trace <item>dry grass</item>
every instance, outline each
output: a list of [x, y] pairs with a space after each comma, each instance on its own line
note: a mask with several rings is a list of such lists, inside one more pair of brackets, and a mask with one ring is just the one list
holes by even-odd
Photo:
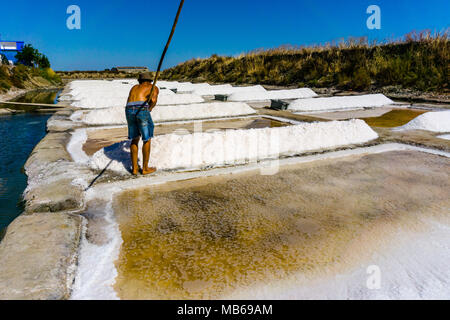
[[233, 57], [213, 55], [209, 58], [203, 59], [193, 59], [166, 70], [162, 74], [163, 78], [173, 80], [207, 81], [217, 83], [225, 82], [236, 83], [257, 83], [285, 86], [289, 85], [319, 87], [329, 87], [333, 86], [343, 89], [366, 90], [372, 87], [378, 87], [394, 85], [426, 91], [441, 91], [448, 92], [448, 85], [450, 58], [449, 30], [433, 34], [429, 31], [413, 32], [406, 35], [400, 39], [387, 41], [380, 43], [375, 42], [369, 43], [366, 38], [351, 38], [345, 41], [335, 42], [307, 47], [301, 46], [284, 46], [273, 49], [259, 49]]

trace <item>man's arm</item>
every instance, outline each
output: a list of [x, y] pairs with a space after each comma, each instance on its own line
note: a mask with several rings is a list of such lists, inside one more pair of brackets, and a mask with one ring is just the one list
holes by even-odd
[[159, 93], [159, 88], [155, 86], [155, 89], [154, 89], [152, 98], [150, 102], [149, 107], [150, 111], [154, 110], [153, 109], [156, 105]]

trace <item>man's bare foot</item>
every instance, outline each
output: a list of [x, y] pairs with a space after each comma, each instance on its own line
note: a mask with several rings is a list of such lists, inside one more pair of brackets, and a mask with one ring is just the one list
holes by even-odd
[[151, 167], [147, 169], [142, 169], [142, 174], [145, 175], [153, 173], [157, 170], [155, 167]]
[[139, 174], [138, 173], [141, 171], [141, 167], [139, 165], [135, 170], [133, 167], [131, 172], [133, 176], [134, 174], [135, 176]]

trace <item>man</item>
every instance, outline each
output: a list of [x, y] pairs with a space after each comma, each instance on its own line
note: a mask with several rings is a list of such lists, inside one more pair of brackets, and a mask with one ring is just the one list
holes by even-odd
[[[132, 174], [137, 175], [139, 169], [138, 166], [138, 144], [141, 136], [144, 144], [142, 149], [143, 157], [143, 167], [141, 171], [143, 175], [150, 174], [156, 171], [156, 168], [152, 167], [148, 168], [149, 156], [150, 158], [151, 139], [154, 133], [154, 125], [150, 113], [155, 106], [156, 105], [159, 92], [159, 88], [155, 87], [151, 101], [149, 98], [152, 85], [153, 87], [151, 73], [141, 73], [138, 78], [139, 84], [134, 86], [130, 91], [126, 107], [126, 117], [128, 125], [128, 138], [132, 139], [131, 146]], [[150, 101], [150, 105], [146, 102], [146, 101]]]

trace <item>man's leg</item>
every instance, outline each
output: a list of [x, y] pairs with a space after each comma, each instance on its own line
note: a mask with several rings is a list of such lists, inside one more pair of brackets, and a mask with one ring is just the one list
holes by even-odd
[[143, 156], [143, 165], [142, 174], [144, 175], [152, 173], [156, 171], [156, 168], [152, 167], [149, 168], [148, 165], [149, 160], [150, 156], [151, 144], [151, 139], [147, 140], [149, 141], [144, 142], [142, 150]]
[[130, 150], [131, 148], [131, 153], [132, 169], [132, 173], [133, 175], [137, 175], [139, 170], [138, 163], [138, 145], [140, 138], [141, 137], [136, 137], [138, 138], [133, 139], [131, 143]]

